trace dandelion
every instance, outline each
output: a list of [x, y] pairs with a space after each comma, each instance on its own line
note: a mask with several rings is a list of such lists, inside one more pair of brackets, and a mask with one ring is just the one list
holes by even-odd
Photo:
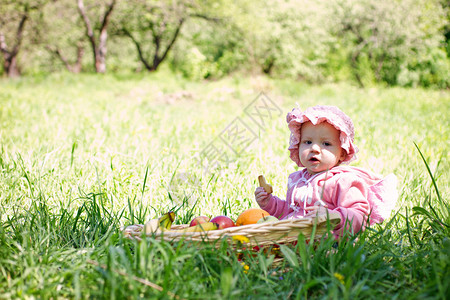
[[333, 274], [335, 278], [339, 280], [340, 283], [344, 284], [344, 276], [341, 274], [336, 272]]
[[245, 262], [241, 262], [242, 267], [243, 265], [244, 273], [247, 274], [248, 274], [249, 267], [246, 263], [245, 265]]
[[245, 236], [241, 235], [235, 235], [237, 236], [233, 236], [232, 239], [242, 243], [247, 243], [249, 242], [249, 238]]

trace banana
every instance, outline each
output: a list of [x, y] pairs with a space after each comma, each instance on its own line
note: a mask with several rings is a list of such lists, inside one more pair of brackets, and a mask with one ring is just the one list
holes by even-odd
[[164, 230], [165, 229], [171, 230], [170, 229], [175, 218], [175, 212], [171, 211], [170, 211], [166, 213], [159, 218], [159, 227]]
[[202, 223], [197, 225], [182, 229], [176, 230], [170, 230], [170, 232], [180, 233], [191, 232], [202, 232], [207, 231], [216, 230], [220, 227], [219, 226], [217, 223], [211, 222], [205, 222], [207, 223]]
[[182, 229], [172, 229], [171, 231], [171, 226], [174, 220], [175, 216], [175, 212], [169, 211], [171, 212], [166, 213], [157, 219], [153, 219], [148, 221], [144, 226], [145, 233], [152, 233], [171, 232], [175, 233], [198, 232], [203, 232], [207, 231], [216, 230], [220, 227], [216, 222], [210, 222], [202, 223], [197, 225]]
[[160, 218], [156, 219], [149, 220], [144, 226], [145, 233], [159, 233], [162, 231], [166, 230], [170, 230], [170, 229], [175, 218], [175, 213], [171, 211], [170, 211], [161, 216]]

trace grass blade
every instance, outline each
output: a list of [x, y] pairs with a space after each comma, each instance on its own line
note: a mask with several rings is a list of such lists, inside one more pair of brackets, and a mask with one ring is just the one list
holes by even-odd
[[[432, 180], [433, 185], [437, 195], [439, 201], [442, 205], [443, 202], [441, 197], [434, 177], [429, 166], [429, 165], [426, 160], [417, 144], [414, 141], [414, 144], [420, 155], [425, 165], [430, 176]], [[447, 205], [446, 202], [445, 204]]]
[[291, 266], [296, 268], [299, 267], [299, 262], [296, 253], [291, 249], [285, 245], [280, 245], [280, 249], [284, 256]]

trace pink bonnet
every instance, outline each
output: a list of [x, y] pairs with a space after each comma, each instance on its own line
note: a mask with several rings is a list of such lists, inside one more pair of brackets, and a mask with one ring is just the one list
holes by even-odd
[[338, 130], [340, 131], [340, 138], [341, 146], [347, 153], [346, 157], [343, 161], [343, 163], [349, 163], [356, 159], [356, 153], [358, 152], [358, 148], [353, 144], [354, 140], [354, 128], [352, 120], [343, 112], [335, 106], [325, 106], [317, 105], [319, 106], [309, 107], [303, 112], [296, 108], [287, 114], [287, 120], [288, 126], [291, 132], [289, 149], [290, 151], [290, 157], [298, 166], [303, 167], [300, 161], [299, 155], [300, 131], [302, 124], [309, 121], [314, 125], [318, 124], [325, 121], [334, 126]]

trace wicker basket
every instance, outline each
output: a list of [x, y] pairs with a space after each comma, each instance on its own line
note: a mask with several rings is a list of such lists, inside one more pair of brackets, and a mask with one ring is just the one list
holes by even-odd
[[[213, 243], [225, 238], [233, 242], [243, 242], [249, 246], [265, 246], [292, 242], [297, 240], [299, 234], [302, 233], [309, 238], [315, 226], [315, 239], [323, 236], [327, 231], [327, 215], [320, 215], [316, 217], [287, 220], [232, 227], [220, 230], [216, 230], [201, 232], [185, 232], [167, 231], [159, 233], [152, 233], [146, 234], [162, 240], [176, 242], [181, 240]], [[131, 239], [141, 240], [143, 236], [143, 231], [144, 225], [130, 225], [123, 230], [124, 236]], [[340, 221], [340, 213], [330, 213], [328, 217], [330, 228], [334, 228]], [[173, 225], [172, 229], [180, 229], [185, 228], [189, 225], [186, 224], [182, 225]]]

